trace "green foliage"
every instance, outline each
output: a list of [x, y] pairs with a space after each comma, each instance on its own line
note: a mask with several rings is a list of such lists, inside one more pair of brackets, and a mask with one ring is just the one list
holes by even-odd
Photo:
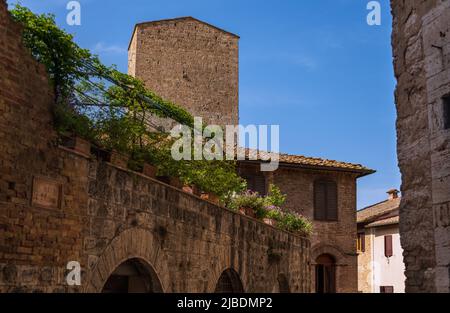
[[242, 208], [247, 208], [253, 210], [257, 218], [261, 219], [266, 218], [272, 219], [276, 221], [279, 228], [290, 232], [298, 233], [307, 236], [309, 236], [312, 232], [312, 223], [307, 218], [295, 213], [284, 211], [280, 208], [284, 203], [286, 199], [286, 195], [282, 194], [279, 188], [275, 185], [271, 185], [269, 189], [269, 193], [266, 197], [262, 197], [257, 193], [251, 191], [247, 191], [243, 193], [233, 195], [227, 204], [228, 208], [236, 211]]
[[136, 170], [142, 168], [145, 161], [158, 167], [158, 175], [180, 177], [184, 183], [196, 185], [206, 192], [213, 192], [224, 199], [234, 192], [242, 192], [243, 181], [236, 173], [235, 163], [222, 161], [175, 161], [171, 155], [172, 138], [167, 134], [156, 131], [151, 132], [149, 126], [155, 116], [172, 119], [183, 125], [193, 127], [193, 117], [185, 110], [171, 102], [163, 99], [145, 87], [142, 81], [119, 71], [114, 67], [108, 67], [102, 64], [97, 56], [91, 54], [88, 50], [80, 48], [73, 40], [73, 36], [67, 33], [56, 25], [53, 15], [37, 15], [17, 4], [10, 12], [14, 19], [23, 25], [23, 41], [37, 60], [46, 66], [54, 87], [57, 103], [54, 108], [54, 117], [55, 127], [60, 134], [72, 133], [91, 141], [104, 148], [130, 154], [132, 159], [129, 165]]
[[241, 208], [252, 209], [258, 217], [262, 218], [265, 211], [264, 209], [265, 205], [264, 198], [260, 197], [258, 193], [250, 191], [246, 191], [246, 192], [236, 195], [232, 198], [229, 207], [236, 211]]
[[106, 105], [124, 109], [128, 112], [147, 112], [162, 117], [171, 118], [184, 125], [193, 127], [193, 116], [177, 105], [163, 99], [150, 90], [146, 89], [142, 81], [131, 76], [120, 72], [114, 67], [108, 67], [102, 64], [97, 56], [92, 55], [87, 49], [80, 48], [73, 40], [73, 36], [67, 33], [56, 25], [54, 16], [50, 14], [36, 15], [27, 8], [17, 4], [10, 12], [14, 19], [23, 25], [23, 41], [37, 60], [45, 65], [54, 84], [58, 102], [69, 102], [73, 105], [83, 107], [86, 102], [100, 107]]
[[278, 207], [272, 206], [268, 206], [270, 207], [266, 207], [266, 212], [265, 217], [273, 220], [278, 221], [281, 219], [283, 214], [280, 208]]
[[303, 235], [307, 236], [311, 235], [313, 228], [312, 224], [309, 220], [304, 217], [300, 215], [295, 213], [286, 212], [281, 215], [281, 218], [277, 222], [277, 226], [282, 229], [290, 232], [299, 233]]
[[265, 198], [267, 206], [268, 206], [282, 207], [286, 200], [286, 195], [281, 193], [281, 191], [277, 185], [271, 184], [269, 187], [269, 192], [267, 197]]
[[30, 49], [33, 56], [40, 62], [46, 65], [51, 79], [58, 88], [60, 93], [65, 96], [70, 95], [71, 91], [75, 84], [77, 79], [81, 77], [85, 78], [89, 75], [83, 69], [85, 60], [91, 58], [90, 54], [87, 50], [79, 48], [73, 41], [73, 36], [58, 28], [54, 20], [54, 16], [49, 14], [36, 15], [26, 8], [17, 4], [10, 12], [14, 19], [19, 22], [24, 26], [23, 33], [23, 40], [26, 46]]

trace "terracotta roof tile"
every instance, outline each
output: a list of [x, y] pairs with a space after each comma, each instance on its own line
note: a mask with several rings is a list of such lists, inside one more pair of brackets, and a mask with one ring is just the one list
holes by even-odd
[[[375, 172], [375, 171], [364, 166], [360, 164], [356, 164], [345, 162], [313, 157], [309, 157], [301, 155], [293, 155], [281, 153], [279, 155], [279, 162], [292, 165], [296, 165], [310, 167], [314, 167], [328, 169], [334, 169], [347, 170], [353, 172], [358, 172], [365, 175], [371, 174]], [[246, 154], [247, 158], [250, 153], [256, 154], [257, 150], [246, 148]], [[259, 151], [258, 160], [262, 160], [261, 156], [268, 155], [269, 152]]]
[[398, 211], [401, 199], [400, 197], [396, 199], [383, 201], [383, 202], [367, 207], [364, 209], [357, 212], [357, 223], [370, 223], [375, 221], [385, 216], [388, 217], [392, 217], [386, 215], [394, 214], [398, 216], [398, 213], [395, 211]]
[[376, 227], [383, 226], [394, 225], [399, 223], [399, 216], [394, 216], [385, 219], [381, 219], [366, 225], [365, 228]]

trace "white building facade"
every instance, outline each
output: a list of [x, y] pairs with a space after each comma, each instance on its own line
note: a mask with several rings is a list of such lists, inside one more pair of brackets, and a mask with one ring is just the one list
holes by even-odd
[[405, 268], [403, 260], [403, 252], [400, 241], [399, 226], [399, 213], [398, 208], [400, 201], [397, 190], [389, 190], [389, 200], [366, 208], [358, 212], [357, 216], [358, 224], [358, 239], [357, 243], [358, 257], [358, 291], [366, 293], [403, 293], [405, 290]]

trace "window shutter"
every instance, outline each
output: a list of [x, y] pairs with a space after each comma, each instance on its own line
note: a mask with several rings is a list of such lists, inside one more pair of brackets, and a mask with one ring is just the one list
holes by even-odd
[[266, 179], [264, 175], [242, 175], [242, 176], [247, 182], [247, 188], [252, 191], [257, 192], [261, 195], [264, 196], [266, 195]]
[[384, 237], [385, 241], [385, 256], [388, 257], [388, 258], [393, 256], [392, 236], [393, 235], [388, 235]]
[[254, 177], [254, 191], [258, 192], [260, 195], [265, 196], [266, 194], [266, 183], [265, 176], [261, 175], [259, 175]]
[[360, 234], [361, 238], [361, 252], [365, 252], [365, 233], [362, 233]]
[[328, 220], [332, 221], [337, 220], [338, 216], [337, 215], [337, 187], [335, 182], [328, 182], [326, 183], [327, 187], [326, 191], [327, 195], [327, 220]]
[[326, 184], [322, 182], [315, 182], [314, 187], [314, 216], [316, 220], [325, 220], [326, 218]]
[[365, 233], [363, 232], [359, 233], [358, 232], [357, 239], [357, 248], [358, 252], [365, 252]]
[[394, 293], [394, 287], [392, 286], [380, 286], [380, 293]]

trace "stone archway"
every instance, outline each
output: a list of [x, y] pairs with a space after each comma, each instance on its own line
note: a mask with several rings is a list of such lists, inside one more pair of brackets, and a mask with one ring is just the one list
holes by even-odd
[[[312, 285], [311, 287], [313, 292], [320, 292], [321, 286], [318, 286], [317, 282], [318, 278], [318, 274], [322, 274], [319, 272], [327, 272], [328, 278], [322, 278], [326, 281], [332, 280], [327, 292], [342, 292], [342, 286], [340, 285], [342, 282], [339, 277], [340, 277], [342, 269], [339, 268], [348, 266], [345, 259], [345, 254], [338, 248], [334, 246], [321, 244], [314, 246], [311, 251], [311, 261], [312, 259], [311, 268], [311, 281]], [[325, 281], [321, 281], [323, 285]]]
[[315, 261], [315, 293], [336, 293], [336, 263], [335, 259], [332, 255], [328, 254], [321, 254]]
[[105, 285], [108, 280], [120, 266], [130, 260], [134, 261], [133, 265], [136, 270], [145, 276], [152, 278], [159, 283], [160, 288], [157, 288], [158, 284], [152, 284], [152, 287], [157, 289], [160, 292], [170, 292], [170, 272], [167, 265], [167, 256], [161, 248], [160, 244], [151, 232], [143, 229], [134, 228], [125, 231], [115, 237], [102, 253], [90, 272], [88, 272], [87, 283], [84, 289], [85, 292], [98, 293], [102, 291]]
[[144, 261], [139, 259], [130, 259], [119, 265], [109, 277], [102, 289], [102, 293], [159, 293], [163, 292], [161, 284], [154, 269]]
[[244, 291], [243, 285], [239, 275], [236, 271], [230, 268], [230, 269], [223, 271], [216, 284], [215, 291], [215, 293], [243, 293]]

